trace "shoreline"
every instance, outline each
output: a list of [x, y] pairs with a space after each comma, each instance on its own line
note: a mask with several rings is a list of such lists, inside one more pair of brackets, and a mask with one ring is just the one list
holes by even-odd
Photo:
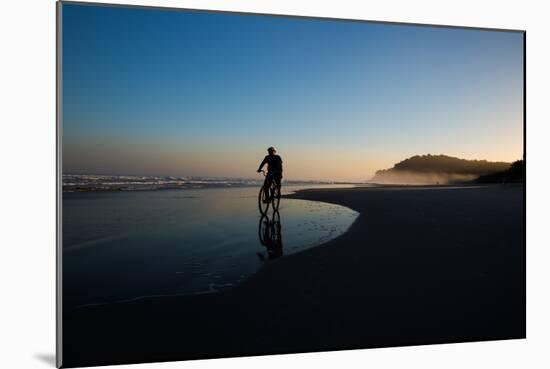
[[[421, 186], [359, 187], [341, 189], [313, 189], [301, 190], [284, 197], [339, 204], [360, 213], [346, 233], [326, 243], [274, 261], [231, 290], [209, 295], [155, 298], [126, 303], [85, 308], [67, 315], [64, 331], [65, 366], [125, 363], [332, 350], [520, 338], [525, 337], [525, 295], [523, 199], [524, 185], [476, 185], [450, 186]], [[159, 341], [154, 348], [147, 344], [150, 336]]]

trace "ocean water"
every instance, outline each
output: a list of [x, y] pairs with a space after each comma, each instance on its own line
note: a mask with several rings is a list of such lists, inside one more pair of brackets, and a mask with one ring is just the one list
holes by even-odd
[[[69, 309], [81, 306], [131, 300], [149, 296], [212, 293], [235, 286], [266, 264], [308, 248], [317, 246], [344, 233], [359, 214], [350, 209], [336, 205], [302, 200], [282, 199], [278, 212], [262, 218], [258, 210], [257, 201], [258, 187], [175, 190], [63, 193], [63, 290], [64, 308]], [[305, 186], [286, 186], [286, 193]], [[316, 188], [329, 186], [315, 185]]]

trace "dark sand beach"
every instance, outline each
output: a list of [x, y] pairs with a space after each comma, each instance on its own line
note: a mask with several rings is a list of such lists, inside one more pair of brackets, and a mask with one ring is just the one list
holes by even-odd
[[520, 338], [525, 337], [525, 258], [524, 185], [488, 185], [483, 186], [463, 186], [356, 188], [301, 191], [289, 197], [339, 204], [358, 211], [360, 215], [345, 234], [323, 245], [272, 262], [234, 289], [219, 293], [191, 296], [147, 298], [131, 302], [81, 308], [63, 315], [63, 366], [97, 365], [298, 352]]

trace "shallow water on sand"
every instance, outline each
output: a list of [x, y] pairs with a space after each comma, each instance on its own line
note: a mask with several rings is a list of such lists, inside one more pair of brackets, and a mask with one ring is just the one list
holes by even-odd
[[[69, 309], [84, 305], [129, 300], [147, 296], [207, 293], [230, 288], [249, 276], [264, 265], [283, 255], [289, 255], [321, 244], [344, 233], [359, 214], [342, 206], [302, 200], [282, 199], [278, 213], [262, 218], [257, 207], [258, 187], [185, 190], [70, 193], [63, 194], [63, 295], [65, 308]], [[287, 186], [286, 192], [303, 188]], [[311, 187], [327, 187], [320, 184]]]

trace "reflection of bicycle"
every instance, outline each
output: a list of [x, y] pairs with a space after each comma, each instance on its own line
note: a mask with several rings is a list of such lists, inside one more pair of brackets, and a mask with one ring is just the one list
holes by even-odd
[[262, 172], [265, 177], [264, 183], [261, 188], [259, 193], [258, 200], [259, 209], [262, 215], [266, 215], [269, 209], [270, 205], [271, 205], [275, 213], [278, 211], [281, 196], [280, 192], [280, 188], [272, 174], [267, 174], [263, 169]]
[[[281, 227], [280, 215], [278, 211], [275, 210], [270, 220], [265, 214], [261, 217], [258, 228], [258, 235], [261, 244], [266, 247], [268, 260], [274, 259], [283, 255], [283, 251]], [[260, 254], [257, 255], [263, 260], [264, 256]]]

